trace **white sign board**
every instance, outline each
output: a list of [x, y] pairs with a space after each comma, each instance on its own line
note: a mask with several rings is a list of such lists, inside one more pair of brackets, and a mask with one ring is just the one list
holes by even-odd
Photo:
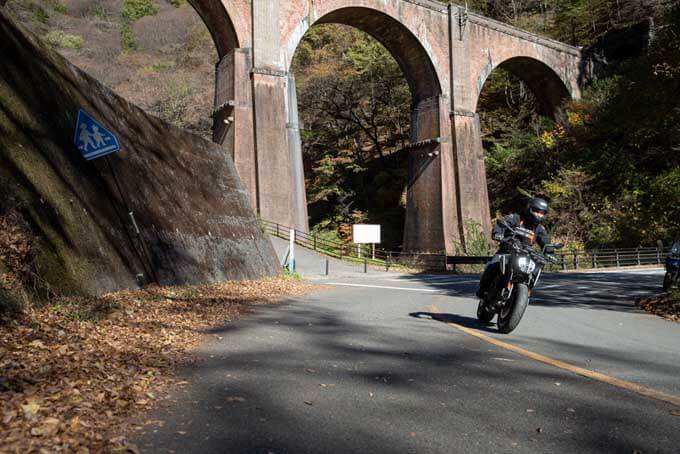
[[381, 225], [358, 224], [354, 224], [353, 227], [353, 242], [356, 244], [379, 244], [381, 241]]

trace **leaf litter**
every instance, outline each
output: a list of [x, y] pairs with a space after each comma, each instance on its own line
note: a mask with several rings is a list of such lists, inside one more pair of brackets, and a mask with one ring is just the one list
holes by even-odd
[[680, 302], [671, 293], [666, 293], [638, 300], [636, 304], [647, 312], [660, 316], [668, 320], [676, 322], [680, 322]]
[[[82, 454], [94, 452], [134, 452], [136, 448], [127, 442], [123, 435], [143, 426], [139, 419], [175, 385], [189, 385], [172, 375], [175, 367], [189, 357], [188, 353], [208, 337], [207, 331], [226, 322], [235, 320], [252, 306], [273, 303], [282, 296], [304, 294], [316, 286], [294, 279], [275, 278], [256, 281], [229, 282], [197, 286], [163, 288], [152, 286], [142, 290], [116, 292], [97, 298], [58, 298], [51, 304], [38, 308], [31, 308], [19, 319], [0, 326], [0, 453], [70, 452]], [[237, 396], [233, 401], [244, 401]]]

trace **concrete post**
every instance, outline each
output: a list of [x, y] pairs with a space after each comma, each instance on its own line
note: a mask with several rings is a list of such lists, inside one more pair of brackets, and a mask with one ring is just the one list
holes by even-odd
[[252, 83], [255, 137], [255, 156], [257, 168], [257, 205], [259, 213], [263, 218], [289, 226], [294, 225], [293, 206], [293, 189], [290, 156], [286, 127], [286, 96], [287, 74], [282, 62], [280, 36], [274, 31], [279, 30], [279, 0], [252, 0], [253, 39], [253, 52]]
[[439, 149], [439, 143], [432, 141], [415, 146], [409, 150], [409, 155], [407, 197], [403, 250], [411, 252], [441, 252], [444, 248], [444, 239], [442, 218], [441, 179], [441, 159]]
[[480, 225], [488, 235], [491, 231], [490, 212], [484, 158], [484, 152], [481, 139], [481, 127], [478, 114], [455, 113], [453, 118], [454, 154], [458, 170], [457, 179], [458, 183], [459, 215], [462, 232], [461, 238], [465, 239], [464, 230], [467, 224], [472, 222]]
[[293, 73], [288, 75], [287, 106], [288, 117], [287, 128], [288, 143], [290, 156], [293, 197], [293, 227], [300, 231], [309, 232], [308, 222], [307, 207], [301, 141], [299, 125], [298, 107], [295, 80]]
[[471, 54], [468, 15], [462, 7], [451, 7], [449, 15], [450, 33], [451, 90], [452, 96], [451, 129], [455, 175], [458, 216], [458, 235], [461, 244], [465, 249], [465, 225], [471, 221], [480, 224], [489, 238], [491, 230], [490, 215], [483, 149], [481, 139], [481, 129], [478, 116], [475, 112], [477, 90], [469, 76], [469, 66], [459, 63], [475, 61]]
[[213, 115], [214, 122], [213, 131], [213, 141], [223, 146], [233, 159], [237, 172], [249, 194], [252, 208], [257, 211], [257, 170], [255, 152], [250, 72], [252, 58], [250, 49], [236, 49], [223, 57], [216, 67], [215, 111]]
[[403, 248], [406, 251], [418, 252], [453, 253], [458, 239], [456, 227], [458, 219], [456, 209], [454, 163], [450, 138], [447, 132], [451, 130], [448, 118], [449, 104], [448, 99], [441, 96], [420, 100], [412, 113], [412, 130], [409, 154], [409, 177], [407, 191], [407, 201]]

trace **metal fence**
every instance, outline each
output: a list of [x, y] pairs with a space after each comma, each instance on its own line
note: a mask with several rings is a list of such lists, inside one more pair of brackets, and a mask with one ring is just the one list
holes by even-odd
[[[455, 270], [456, 265], [485, 264], [489, 257], [448, 256], [442, 253], [416, 253], [392, 251], [381, 249], [372, 250], [371, 245], [359, 245], [324, 239], [316, 235], [295, 230], [295, 243], [304, 247], [332, 257], [375, 266], [381, 266], [388, 270], [395, 266], [412, 269], [436, 271]], [[548, 270], [570, 270], [651, 265], [662, 265], [670, 248], [637, 247], [639, 248], [616, 248], [560, 251], [556, 254], [560, 261], [549, 266]], [[271, 221], [260, 220], [264, 232], [282, 239], [289, 240], [291, 228]]]
[[[395, 266], [423, 270], [446, 270], [446, 255], [433, 253], [418, 253], [390, 251], [379, 248], [373, 250], [372, 246], [366, 244], [360, 245], [324, 239], [316, 235], [295, 230], [295, 243], [304, 247], [332, 257], [364, 264], [384, 267], [388, 270]], [[291, 228], [271, 221], [261, 220], [261, 224], [265, 233], [289, 241]]]
[[588, 268], [605, 268], [629, 266], [660, 265], [664, 263], [665, 258], [669, 251], [669, 248], [637, 247], [639, 248], [617, 248], [586, 250], [561, 251], [556, 255], [560, 258], [560, 262], [552, 266], [553, 269], [557, 268], [563, 270], [574, 270]]

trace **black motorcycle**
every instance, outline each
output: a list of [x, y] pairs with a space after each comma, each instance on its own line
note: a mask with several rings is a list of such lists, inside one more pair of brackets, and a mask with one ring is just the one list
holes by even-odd
[[549, 263], [557, 263], [557, 257], [544, 253], [546, 249], [559, 249], [564, 246], [560, 244], [546, 245], [540, 253], [533, 250], [529, 243], [533, 241], [534, 232], [523, 227], [512, 227], [506, 223], [502, 223], [509, 234], [501, 242], [502, 246], [501, 250], [510, 252], [500, 255], [499, 272], [495, 273], [487, 288], [480, 289], [483, 296], [478, 305], [477, 314], [478, 320], [483, 323], [489, 323], [498, 313], [497, 326], [500, 333], [511, 333], [519, 324], [529, 303], [531, 291], [538, 283], [543, 267]]
[[680, 279], [680, 241], [674, 244], [669, 254], [666, 258], [665, 267], [666, 272], [664, 277], [663, 286], [663, 291], [667, 292], [672, 288], [674, 284], [677, 284]]

